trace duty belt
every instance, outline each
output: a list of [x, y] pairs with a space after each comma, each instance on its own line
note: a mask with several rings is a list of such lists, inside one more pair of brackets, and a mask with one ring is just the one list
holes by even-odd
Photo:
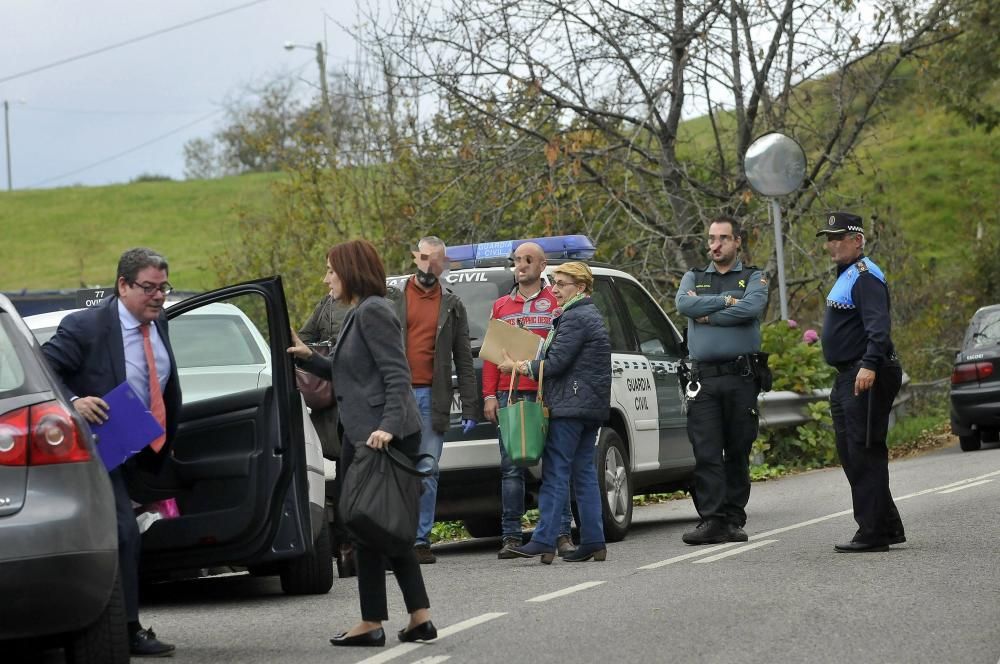
[[725, 375], [740, 375], [745, 373], [744, 368], [738, 360], [731, 361], [706, 363], [708, 362], [696, 362], [695, 369], [697, 375], [701, 378], [717, 377]]
[[[849, 362], [841, 363], [836, 363], [832, 365], [839, 373], [856, 369], [861, 366], [862, 359], [860, 358]], [[894, 351], [886, 360], [879, 365], [879, 367], [883, 367], [898, 366], [898, 357]]]

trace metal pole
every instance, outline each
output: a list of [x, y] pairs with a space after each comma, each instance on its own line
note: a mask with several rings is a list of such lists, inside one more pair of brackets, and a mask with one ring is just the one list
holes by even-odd
[[322, 42], [316, 42], [316, 54], [320, 77], [321, 100], [323, 107], [323, 123], [331, 161], [335, 150], [333, 127], [332, 108], [329, 94], [325, 60], [325, 54]]
[[9, 102], [5, 99], [3, 103], [4, 107], [5, 144], [6, 154], [7, 190], [12, 192], [11, 158], [10, 149], [9, 114]]
[[780, 206], [778, 202], [774, 197], [770, 199], [774, 228], [776, 257], [778, 277], [781, 318], [788, 321], [788, 313], [783, 251], [783, 243], [781, 230], [782, 224]]

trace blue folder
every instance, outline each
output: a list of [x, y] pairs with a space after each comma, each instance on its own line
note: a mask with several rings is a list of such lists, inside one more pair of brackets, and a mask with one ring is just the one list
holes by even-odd
[[163, 434], [164, 429], [147, 408], [141, 399], [126, 381], [102, 397], [109, 407], [109, 419], [101, 424], [90, 424], [91, 431], [96, 435], [98, 452], [107, 470], [112, 470], [140, 451]]

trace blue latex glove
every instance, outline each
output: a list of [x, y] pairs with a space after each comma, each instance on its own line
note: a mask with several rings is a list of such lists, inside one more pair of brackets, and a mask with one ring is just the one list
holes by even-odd
[[461, 422], [462, 426], [463, 434], [469, 433], [472, 429], [476, 427], [477, 421], [473, 419], [462, 419]]

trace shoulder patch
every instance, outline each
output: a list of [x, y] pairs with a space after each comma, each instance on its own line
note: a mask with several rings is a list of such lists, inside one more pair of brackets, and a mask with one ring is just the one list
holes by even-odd
[[854, 265], [856, 266], [859, 272], [867, 272], [868, 268], [866, 264], [863, 260], [859, 261]]

